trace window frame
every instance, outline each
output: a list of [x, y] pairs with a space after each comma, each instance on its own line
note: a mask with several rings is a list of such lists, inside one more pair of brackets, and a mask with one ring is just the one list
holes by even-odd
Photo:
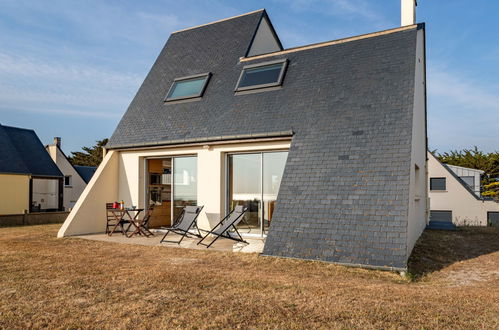
[[[434, 177], [430, 178], [430, 191], [447, 191], [447, 186], [446, 177]], [[433, 189], [432, 186], [432, 180], [435, 179], [443, 179], [444, 181], [444, 185], [445, 185], [444, 189]]]
[[[280, 59], [278, 60], [270, 61], [253, 64], [243, 66], [238, 80], [236, 84], [235, 92], [250, 90], [266, 88], [271, 87], [281, 86], [283, 81], [284, 76], [288, 65], [288, 59]], [[268, 66], [276, 64], [282, 64], [280, 73], [277, 82], [247, 86], [243, 87], [239, 87], [245, 71], [249, 69]]]
[[[466, 185], [474, 190], [475, 188], [475, 184], [476, 184], [475, 180], [475, 176], [471, 176], [467, 175], [469, 176], [459, 176], [459, 177]], [[472, 178], [473, 183], [474, 184], [470, 185], [466, 182], [464, 178]]]
[[[72, 175], [67, 175], [65, 176], [64, 177], [64, 187], [72, 187]], [[68, 179], [68, 184], [66, 184], [66, 179]]]
[[[205, 72], [207, 73], [203, 73], [194, 75], [179, 77], [174, 79], [165, 97], [164, 101], [167, 102], [180, 100], [197, 98], [202, 97], [207, 87], [207, 85], [212, 75], [211, 72]], [[177, 83], [182, 81], [187, 80], [198, 78], [202, 78], [200, 77], [205, 77], [205, 80], [201, 88], [199, 93], [185, 96], [175, 97], [169, 97], [170, 94]]]

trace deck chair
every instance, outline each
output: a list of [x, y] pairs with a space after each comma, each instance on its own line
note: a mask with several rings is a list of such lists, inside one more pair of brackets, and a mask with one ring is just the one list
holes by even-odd
[[[242, 242], [248, 244], [241, 236], [236, 227], [238, 223], [242, 221], [245, 213], [247, 212], [248, 208], [241, 205], [236, 205], [234, 209], [228, 214], [210, 231], [197, 243], [206, 246], [208, 249], [219, 237], [227, 238], [238, 242]], [[201, 243], [210, 235], [215, 235], [216, 237], [208, 244]], [[232, 228], [237, 235], [237, 237], [233, 237], [229, 232]]]
[[[151, 217], [154, 210], [155, 205], [151, 204], [145, 212], [144, 217], [141, 219], [133, 222], [135, 229], [131, 234], [125, 236], [130, 237], [131, 237], [137, 234], [139, 235], [143, 235], [147, 237], [154, 236], [154, 235], [149, 229], [149, 223], [150, 217]], [[127, 233], [128, 231], [132, 225], [131, 223], [126, 230]]]
[[[175, 243], [180, 244], [182, 240], [186, 237], [191, 237], [188, 235], [192, 235], [200, 238], [202, 237], [199, 230], [197, 226], [197, 218], [204, 206], [185, 206], [181, 213], [174, 222], [172, 226], [166, 229], [167, 231], [159, 243], [166, 242]], [[176, 241], [166, 240], [166, 236], [171, 232], [175, 233], [181, 236], [180, 240]], [[191, 229], [197, 229], [197, 234], [194, 234], [189, 231]]]
[[[128, 221], [120, 221], [119, 225], [117, 226], [119, 220], [115, 211], [117, 211], [118, 210], [113, 207], [113, 203], [106, 203], [106, 229], [105, 233], [109, 235], [113, 233], [119, 232], [125, 235], [125, 234], [127, 230], [125, 230], [124, 225]], [[120, 227], [119, 231], [118, 227]]]

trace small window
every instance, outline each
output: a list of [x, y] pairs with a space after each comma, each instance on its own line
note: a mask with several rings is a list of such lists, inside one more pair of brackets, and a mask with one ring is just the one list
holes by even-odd
[[67, 186], [71, 186], [72, 184], [72, 177], [70, 176], [65, 176], [64, 179], [64, 185]]
[[430, 178], [430, 190], [445, 191], [446, 189], [446, 178]]
[[473, 176], [461, 176], [460, 178], [472, 189], [476, 188], [475, 187], [475, 177]]
[[177, 77], [174, 81], [166, 97], [165, 101], [171, 101], [192, 98], [201, 97], [211, 76], [211, 73], [206, 73], [198, 75], [178, 78]]
[[280, 61], [275, 61], [256, 64], [243, 67], [238, 83], [236, 87], [236, 91], [241, 91], [245, 90], [269, 87], [278, 86], [282, 84], [283, 77], [287, 66], [287, 60], [278, 60]]

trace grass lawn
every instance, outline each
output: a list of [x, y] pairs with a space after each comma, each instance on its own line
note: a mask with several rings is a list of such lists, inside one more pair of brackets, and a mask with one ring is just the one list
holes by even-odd
[[420, 240], [410, 261], [411, 281], [395, 273], [343, 267], [331, 264], [263, 257], [257, 255], [129, 245], [74, 239], [55, 239], [59, 225], [37, 226], [0, 228], [0, 328], [52, 327], [83, 328], [148, 328], [171, 327], [206, 328], [351, 328], [499, 328], [499, 228], [468, 229], [455, 232], [426, 232]]

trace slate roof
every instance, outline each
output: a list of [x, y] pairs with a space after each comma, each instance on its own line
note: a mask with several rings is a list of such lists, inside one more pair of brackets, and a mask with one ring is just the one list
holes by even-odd
[[[143, 146], [197, 140], [223, 139], [231, 136], [274, 135], [292, 132], [293, 137], [264, 253], [268, 255], [313, 259], [354, 264], [404, 267], [407, 259], [407, 222], [416, 46], [416, 33], [420, 26], [382, 35], [326, 46], [281, 53], [268, 57], [242, 62], [259, 22], [265, 12], [261, 11], [217, 23], [172, 34], [109, 141], [108, 148]], [[281, 89], [251, 94], [235, 94], [234, 90], [243, 65], [288, 58], [289, 64]], [[201, 100], [181, 103], [165, 103], [164, 98], [174, 78], [208, 72], [213, 75]]]
[[98, 167], [87, 166], [83, 166], [75, 165], [73, 166], [78, 173], [87, 184], [90, 180], [95, 172], [97, 168]]
[[29, 129], [20, 128], [0, 125], [0, 173], [17, 174], [26, 174], [35, 176], [56, 177], [62, 177], [63, 175], [46, 151], [43, 145], [34, 131]]

